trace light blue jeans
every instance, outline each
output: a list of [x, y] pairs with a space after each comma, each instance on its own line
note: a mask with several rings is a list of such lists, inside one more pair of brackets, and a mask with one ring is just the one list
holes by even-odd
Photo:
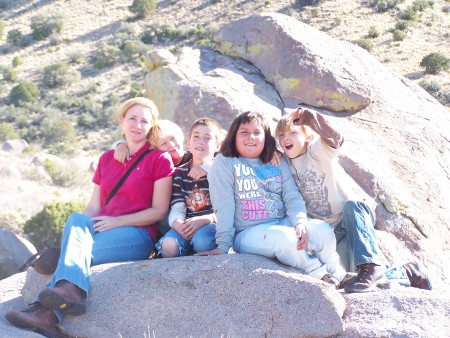
[[308, 223], [307, 227], [308, 239], [308, 250], [314, 251], [314, 255], [310, 255], [304, 250], [298, 251], [297, 248], [298, 239], [295, 230], [291, 225], [287, 217], [282, 220], [266, 224], [252, 226], [238, 233], [234, 240], [233, 247], [236, 252], [260, 255], [270, 258], [276, 258], [283, 264], [300, 269], [304, 271], [314, 278], [321, 279], [327, 272], [327, 268], [325, 262], [336, 258], [335, 243], [335, 238], [332, 228], [326, 223], [322, 222], [314, 224]]
[[175, 229], [171, 229], [160, 239], [156, 245], [156, 249], [158, 250], [158, 254], [161, 254], [163, 243], [167, 238], [173, 238], [178, 245], [178, 256], [185, 256], [195, 252], [195, 253], [207, 251], [215, 249], [217, 245], [215, 241], [216, 225], [212, 223], [205, 225], [196, 232], [191, 240], [187, 240], [182, 237]]
[[[86, 297], [89, 289], [89, 267], [105, 263], [119, 262], [137, 260], [144, 260], [148, 258], [154, 249], [154, 244], [146, 229], [133, 226], [126, 226], [116, 228], [102, 232], [95, 232], [93, 226], [95, 222], [89, 217], [83, 214], [77, 213], [73, 213], [69, 217], [64, 227], [61, 245], [61, 255], [51, 281], [47, 286], [54, 286], [59, 280], [66, 280], [76, 285], [83, 290]], [[58, 311], [54, 311], [61, 321], [62, 315]]]
[[400, 284], [409, 286], [410, 282], [403, 267], [392, 266], [388, 266], [386, 261], [376, 242], [376, 236], [374, 227], [375, 221], [375, 217], [369, 206], [365, 203], [361, 201], [348, 201], [344, 203], [342, 220], [334, 229], [337, 245], [337, 251], [341, 259], [342, 264], [347, 271], [356, 271], [356, 267], [361, 264], [372, 263], [386, 267], [385, 275], [390, 280], [399, 282]]

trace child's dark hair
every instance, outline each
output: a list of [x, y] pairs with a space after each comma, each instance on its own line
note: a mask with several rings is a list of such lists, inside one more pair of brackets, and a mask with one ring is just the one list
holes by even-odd
[[188, 139], [190, 139], [194, 130], [196, 127], [201, 125], [210, 127], [212, 130], [212, 135], [216, 140], [217, 144], [221, 144], [223, 137], [222, 129], [219, 123], [214, 119], [207, 117], [201, 117], [194, 121], [192, 125], [190, 130]]
[[228, 157], [239, 157], [240, 155], [236, 147], [236, 138], [237, 132], [241, 124], [248, 123], [253, 120], [256, 120], [259, 125], [263, 128], [265, 137], [264, 147], [262, 152], [259, 157], [263, 163], [267, 163], [271, 160], [276, 149], [276, 142], [271, 134], [269, 125], [267, 121], [264, 116], [260, 113], [247, 111], [238, 115], [232, 123], [224, 140], [221, 147], [220, 152], [223, 156]]

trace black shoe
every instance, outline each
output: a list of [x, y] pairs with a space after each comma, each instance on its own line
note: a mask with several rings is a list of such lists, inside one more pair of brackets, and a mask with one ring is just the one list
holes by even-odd
[[334, 286], [337, 289], [339, 285], [339, 281], [335, 277], [330, 274], [326, 274], [320, 279], [323, 281]]
[[384, 272], [384, 267], [371, 263], [367, 263], [358, 266], [358, 273], [356, 277], [351, 281], [347, 282], [344, 288], [345, 292], [350, 293], [364, 292], [368, 292], [372, 291], [376, 288], [379, 283], [385, 283], [386, 279]]
[[58, 338], [66, 337], [63, 333], [59, 331], [58, 324], [58, 319], [51, 309], [48, 309], [42, 306], [39, 302], [35, 302], [26, 309], [22, 310], [9, 310], [4, 317], [10, 322], [17, 327], [30, 330], [38, 333], [47, 337]]
[[418, 263], [414, 261], [412, 261], [403, 265], [411, 284], [411, 287], [415, 287], [421, 289], [428, 290], [432, 290], [432, 284], [430, 278], [422, 271], [421, 271]]
[[340, 283], [338, 287], [338, 289], [343, 289], [347, 283], [352, 281], [356, 278], [357, 274], [353, 272], [347, 272], [346, 274]]

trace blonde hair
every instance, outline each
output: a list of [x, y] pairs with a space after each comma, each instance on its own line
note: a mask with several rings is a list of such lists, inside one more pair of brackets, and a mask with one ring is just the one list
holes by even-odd
[[278, 140], [279, 135], [289, 130], [291, 130], [295, 128], [296, 127], [300, 127], [304, 133], [306, 137], [314, 137], [314, 135], [312, 131], [308, 126], [302, 125], [298, 125], [294, 124], [292, 119], [290, 115], [288, 115], [290, 114], [282, 116], [282, 117], [278, 122], [275, 131], [275, 136]]
[[176, 139], [182, 144], [184, 140], [184, 135], [182, 129], [178, 125], [173, 122], [169, 120], [158, 120], [153, 126], [150, 131], [148, 136], [150, 144], [155, 148], [157, 148], [158, 141], [160, 140], [161, 136], [168, 131], [171, 131]]
[[151, 121], [152, 126], [155, 125], [157, 120], [159, 116], [159, 113], [157, 108], [153, 101], [147, 98], [141, 97], [136, 97], [129, 99], [120, 105], [117, 111], [117, 117], [118, 121], [121, 121], [125, 116], [128, 110], [132, 107], [136, 105], [141, 105], [149, 109], [150, 109], [151, 113], [152, 116]]

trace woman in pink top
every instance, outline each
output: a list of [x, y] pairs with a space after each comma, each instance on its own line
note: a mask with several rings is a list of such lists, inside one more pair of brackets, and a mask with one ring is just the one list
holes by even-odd
[[89, 202], [83, 213], [75, 213], [70, 216], [65, 225], [61, 245], [61, 256], [51, 282], [39, 294], [36, 301], [26, 310], [10, 310], [5, 317], [16, 326], [34, 331], [49, 337], [58, 337], [62, 335], [57, 328], [64, 314], [79, 315], [85, 313], [85, 302], [89, 288], [89, 272], [90, 266], [106, 263], [147, 259], [153, 250], [157, 231], [157, 222], [163, 218], [169, 206], [174, 168], [169, 154], [158, 150], [152, 150], [143, 157], [108, 203], [107, 198], [118, 182], [140, 155], [150, 148], [149, 134], [158, 117], [158, 110], [151, 100], [144, 98], [134, 98], [125, 102], [119, 109], [118, 119], [131, 154], [130, 159], [123, 164], [114, 160], [114, 150], [107, 151], [100, 157], [97, 169], [93, 178], [94, 188]]

